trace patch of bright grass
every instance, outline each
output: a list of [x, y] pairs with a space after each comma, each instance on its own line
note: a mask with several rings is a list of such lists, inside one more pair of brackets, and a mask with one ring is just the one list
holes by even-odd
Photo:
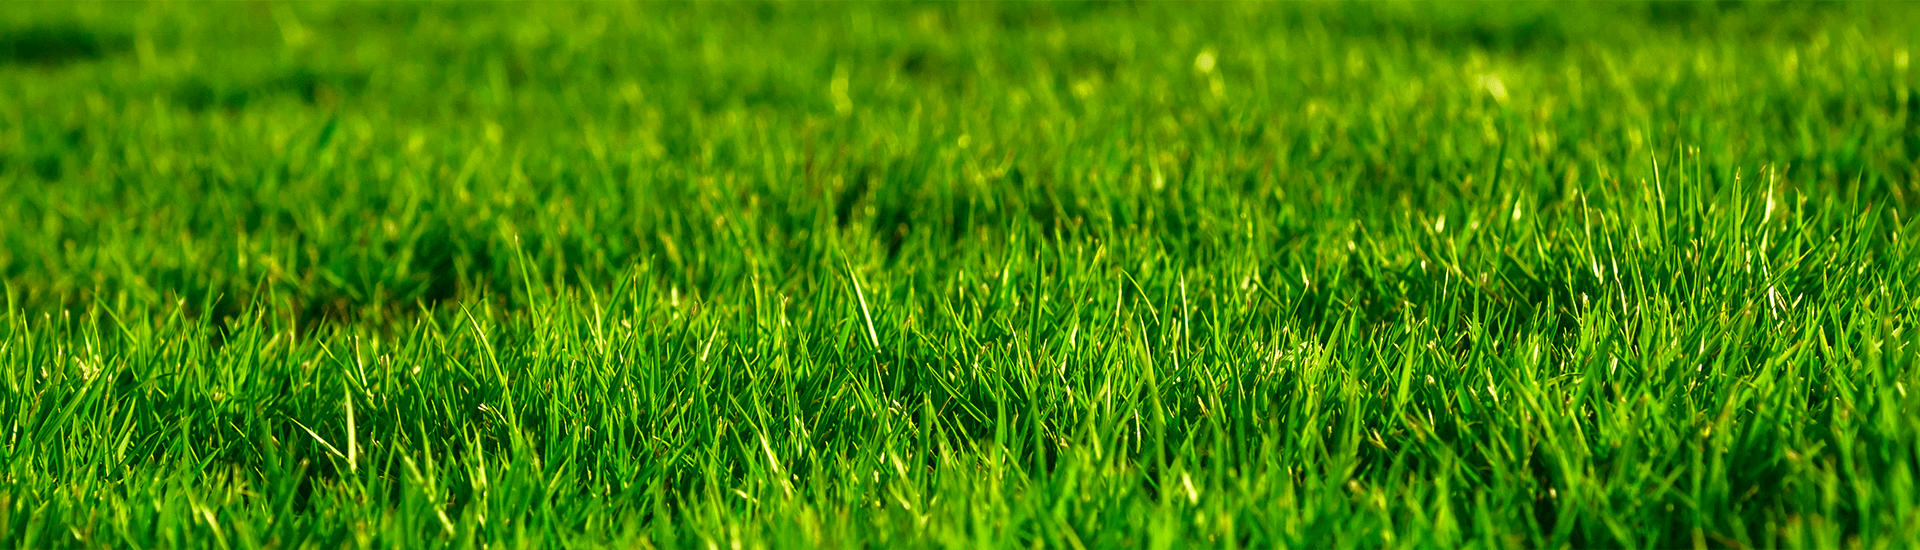
[[1902, 547], [1920, 544], [1920, 374], [1915, 365], [1920, 97], [1911, 58], [1920, 22], [1911, 4], [1701, 3], [1661, 4], [601, 4], [6, 4], [0, 17], [0, 541], [6, 547], [1425, 547]]

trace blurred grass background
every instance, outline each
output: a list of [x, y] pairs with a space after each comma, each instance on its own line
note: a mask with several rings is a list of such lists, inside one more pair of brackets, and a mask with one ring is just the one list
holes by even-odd
[[1298, 4], [333, 4], [263, 2], [231, 4], [24, 3], [1, 11], [6, 39], [0, 46], [0, 216], [13, 221], [0, 243], [0, 269], [22, 307], [214, 301], [215, 315], [231, 315], [270, 288], [307, 319], [364, 320], [477, 295], [511, 296], [513, 242], [566, 280], [606, 284], [628, 263], [656, 257], [673, 284], [695, 293], [741, 281], [739, 253], [771, 266], [812, 267], [829, 241], [886, 262], [933, 268], [967, 243], [1029, 228], [1040, 237], [1131, 234], [1199, 263], [1231, 251], [1229, 229], [1245, 215], [1271, 233], [1248, 245], [1277, 249], [1326, 227], [1463, 213], [1463, 205], [1517, 199], [1556, 209], [1592, 180], [1650, 178], [1648, 159], [1701, 159], [1703, 176], [1717, 182], [1773, 166], [1785, 185], [1824, 185], [1904, 212], [1916, 198], [1912, 11], [1902, 3]]

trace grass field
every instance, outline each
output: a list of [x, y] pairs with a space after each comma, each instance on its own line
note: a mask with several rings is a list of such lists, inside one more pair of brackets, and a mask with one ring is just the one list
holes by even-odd
[[1265, 548], [1920, 547], [1920, 248], [1920, 80], [1913, 66], [1920, 5], [1893, 3], [868, 4], [76, 3], [0, 4], [0, 548], [862, 547]]

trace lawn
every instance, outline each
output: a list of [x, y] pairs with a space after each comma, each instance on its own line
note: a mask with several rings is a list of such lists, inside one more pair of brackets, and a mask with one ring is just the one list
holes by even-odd
[[1920, 4], [1776, 2], [1600, 3], [262, 3], [8, 3], [0, 7], [0, 540], [2, 548], [1383, 548], [1920, 547], [1920, 224]]

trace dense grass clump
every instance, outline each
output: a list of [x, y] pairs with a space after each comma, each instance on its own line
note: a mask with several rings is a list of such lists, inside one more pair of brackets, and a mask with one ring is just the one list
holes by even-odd
[[1911, 65], [1920, 19], [1913, 5], [1762, 2], [1549, 4], [962, 3], [958, 4], [6, 4], [0, 21], [0, 547], [1457, 547], [1906, 547], [1920, 544], [1920, 379], [1913, 334], [1920, 316], [1920, 79]]

